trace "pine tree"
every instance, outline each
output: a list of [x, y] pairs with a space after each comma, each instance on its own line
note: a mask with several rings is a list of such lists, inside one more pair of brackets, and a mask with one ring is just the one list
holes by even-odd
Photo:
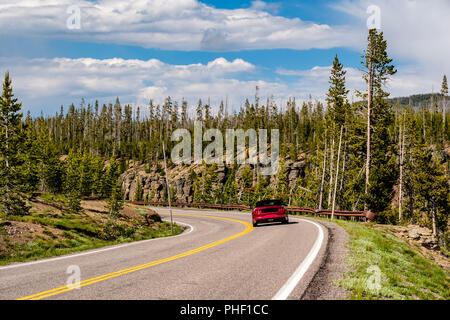
[[[337, 54], [334, 59], [329, 81], [330, 85], [327, 95], [328, 109], [326, 114], [327, 138], [331, 140], [330, 147], [329, 176], [328, 191], [328, 199], [327, 204], [329, 209], [331, 207], [333, 186], [336, 185], [335, 177], [335, 173], [339, 169], [335, 166], [336, 148], [337, 143], [339, 140], [339, 132], [345, 125], [350, 112], [349, 113], [350, 106], [347, 100], [347, 95], [349, 91], [346, 89], [345, 78], [346, 72], [339, 60]], [[318, 206], [322, 207], [321, 202]]]
[[442, 108], [443, 126], [443, 132], [444, 140], [446, 139], [445, 135], [446, 125], [446, 106], [447, 102], [448, 86], [447, 79], [446, 75], [444, 75], [441, 89], [442, 104]]
[[387, 43], [384, 39], [383, 32], [378, 33], [377, 29], [370, 29], [368, 39], [368, 46], [364, 56], [363, 66], [368, 70], [364, 77], [368, 84], [367, 101], [367, 141], [366, 160], [365, 209], [369, 209], [378, 213], [387, 210], [390, 199], [389, 195], [396, 179], [394, 168], [396, 167], [392, 157], [386, 157], [386, 155], [392, 152], [390, 142], [388, 128], [392, 121], [392, 109], [390, 105], [386, 100], [390, 94], [382, 89], [390, 76], [396, 73], [395, 67], [391, 64], [392, 60], [388, 57], [387, 50]]
[[62, 191], [64, 175], [64, 171], [62, 167], [62, 164], [58, 156], [58, 151], [53, 140], [50, 136], [48, 127], [44, 122], [40, 126], [38, 136], [34, 147], [37, 149], [37, 159], [36, 164], [38, 165], [39, 169], [40, 190], [49, 192], [58, 193]]
[[79, 170], [81, 161], [81, 155], [73, 149], [69, 153], [67, 160], [67, 166], [64, 184], [64, 188], [67, 199], [67, 207], [66, 212], [70, 214], [78, 214], [82, 211], [81, 204], [81, 175]]
[[196, 120], [199, 121], [203, 121], [203, 108], [202, 101], [203, 100], [199, 99], [198, 104], [196, 110]]
[[80, 192], [82, 196], [91, 196], [92, 194], [92, 188], [94, 181], [94, 169], [92, 161], [92, 159], [88, 153], [89, 152], [84, 152], [80, 160], [80, 165], [79, 169], [80, 173]]
[[115, 156], [111, 157], [109, 162], [109, 166], [105, 173], [103, 177], [102, 188], [102, 197], [105, 198], [109, 198], [118, 178], [120, 175], [120, 171], [119, 164], [115, 157], [113, 157]]
[[234, 165], [229, 171], [227, 175], [227, 179], [224, 185], [223, 192], [223, 203], [226, 204], [232, 204], [235, 200], [237, 196], [238, 190], [237, 184], [236, 181], [236, 169]]
[[450, 208], [449, 198], [450, 190], [447, 177], [444, 169], [437, 159], [433, 158], [432, 152], [428, 149], [422, 143], [418, 143], [413, 152], [414, 162], [414, 172], [412, 178], [414, 182], [417, 198], [417, 202], [422, 210], [428, 213], [429, 220], [432, 228], [434, 237], [436, 238], [440, 237], [440, 231], [446, 231], [449, 217], [448, 212]]
[[21, 119], [23, 115], [20, 111], [22, 106], [14, 96], [11, 84], [12, 82], [7, 71], [4, 79], [2, 95], [0, 98], [0, 185], [0, 205], [5, 215], [23, 215], [28, 214], [29, 209], [26, 205], [24, 191], [27, 191], [27, 186], [25, 178], [20, 170], [21, 166], [24, 162], [23, 156], [24, 150], [22, 149], [24, 140], [24, 134], [21, 128]]
[[132, 199], [136, 202], [144, 201], [143, 200], [143, 190], [142, 185], [139, 178], [137, 180], [136, 192], [135, 190], [134, 199]]
[[104, 166], [104, 162], [102, 158], [98, 157], [95, 157], [93, 161], [93, 172], [94, 170], [93, 176], [92, 194], [96, 197], [102, 198], [102, 189], [103, 183], [104, 169], [103, 171]]
[[249, 195], [252, 191], [249, 189], [252, 187], [253, 183], [253, 174], [251, 169], [250, 166], [246, 165], [243, 169], [241, 173], [239, 184], [239, 201], [243, 200], [245, 204], [249, 205], [251, 201]]
[[194, 193], [194, 202], [199, 203], [210, 203], [213, 199], [213, 182], [216, 178], [217, 165], [215, 164], [208, 166], [203, 162], [202, 166], [204, 171], [197, 178], [193, 183]]
[[27, 150], [24, 154], [24, 161], [19, 170], [26, 178], [29, 188], [28, 192], [32, 192], [39, 189], [43, 190], [42, 186], [41, 175], [40, 176], [41, 167], [40, 154], [42, 149], [39, 143], [40, 139], [36, 135], [34, 124], [32, 120], [29, 112], [28, 112], [23, 128], [25, 137], [23, 146], [23, 150]]
[[336, 54], [333, 64], [329, 81], [330, 85], [329, 90], [327, 94], [328, 110], [329, 116], [335, 127], [333, 133], [334, 135], [336, 132], [336, 128], [340, 129], [340, 127], [345, 125], [346, 118], [349, 112], [349, 105], [346, 100], [349, 90], [346, 89], [345, 82], [345, 78], [346, 72], [343, 67], [339, 60]]
[[120, 210], [122, 210], [124, 206], [123, 199], [123, 195], [122, 186], [119, 179], [117, 179], [113, 184], [111, 190], [110, 195], [107, 201], [107, 208], [110, 216], [110, 220], [116, 218], [119, 214]]
[[278, 198], [283, 200], [284, 203], [288, 203], [290, 191], [289, 188], [289, 178], [287, 172], [288, 172], [283, 159], [280, 161], [276, 187], [276, 194]]

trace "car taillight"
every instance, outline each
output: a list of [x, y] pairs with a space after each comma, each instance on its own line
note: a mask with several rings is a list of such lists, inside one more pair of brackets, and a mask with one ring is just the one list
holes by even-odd
[[277, 211], [281, 214], [284, 214], [285, 213], [285, 209], [283, 208], [281, 208]]

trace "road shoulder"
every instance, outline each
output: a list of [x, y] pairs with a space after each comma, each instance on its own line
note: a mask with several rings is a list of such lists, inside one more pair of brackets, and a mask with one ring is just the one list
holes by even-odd
[[349, 253], [349, 250], [346, 245], [349, 239], [349, 236], [343, 228], [332, 222], [313, 219], [316, 222], [321, 224], [327, 232], [327, 242], [321, 256], [318, 260], [320, 264], [312, 279], [300, 299], [305, 300], [344, 300], [349, 294], [349, 292], [343, 288], [333, 284], [334, 281], [342, 277], [343, 274], [351, 268], [346, 264], [346, 259]]

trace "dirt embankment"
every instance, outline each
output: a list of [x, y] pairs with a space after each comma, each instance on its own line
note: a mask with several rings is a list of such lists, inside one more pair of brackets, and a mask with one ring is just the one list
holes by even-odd
[[[30, 215], [22, 217], [0, 217], [0, 259], [17, 255], [21, 255], [21, 251], [31, 250], [33, 245], [39, 242], [56, 246], [54, 247], [65, 246], [69, 247], [71, 244], [60, 244], [72, 240], [74, 235], [69, 233], [77, 233], [84, 237], [98, 238], [102, 240], [112, 240], [102, 237], [102, 232], [108, 228], [108, 224], [111, 222], [105, 202], [96, 200], [81, 201], [81, 205], [83, 209], [82, 213], [75, 217], [73, 216], [69, 217], [60, 210], [61, 204], [56, 202], [48, 202], [38, 197], [37, 201], [28, 203], [31, 207], [30, 211]], [[133, 230], [146, 232], [148, 230], [152, 230], [159, 231], [161, 219], [157, 213], [150, 209], [140, 209], [126, 204], [120, 212], [119, 216], [114, 219], [114, 223], [125, 230]], [[25, 248], [19, 251], [18, 248]]]

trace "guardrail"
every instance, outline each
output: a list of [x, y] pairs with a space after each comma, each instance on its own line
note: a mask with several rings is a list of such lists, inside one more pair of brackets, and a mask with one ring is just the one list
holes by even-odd
[[[216, 209], [225, 210], [251, 210], [251, 207], [244, 205], [235, 205], [213, 204], [189, 203], [184, 203], [176, 202], [171, 204], [171, 206], [176, 207], [184, 207]], [[333, 215], [339, 218], [349, 218], [353, 220], [357, 219], [365, 221], [369, 220], [372, 221], [375, 219], [376, 215], [370, 211], [366, 212], [362, 211], [348, 211], [336, 210]], [[316, 216], [324, 216], [331, 217], [332, 213], [332, 210], [319, 210], [308, 208], [297, 207], [287, 207], [288, 212], [300, 214], [312, 214]], [[140, 202], [130, 201], [129, 203], [137, 205], [164, 206], [169, 206], [169, 202]]]

